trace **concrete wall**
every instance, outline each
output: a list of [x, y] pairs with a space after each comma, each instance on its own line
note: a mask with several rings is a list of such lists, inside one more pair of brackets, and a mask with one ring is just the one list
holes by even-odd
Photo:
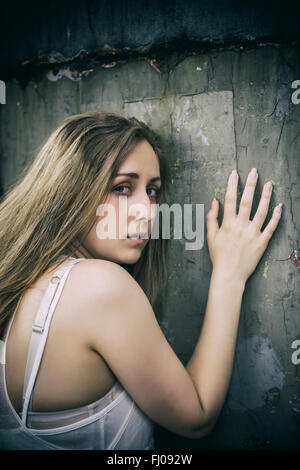
[[[16, 48], [15, 60], [1, 69], [6, 76], [6, 104], [1, 106], [1, 183], [5, 192], [25, 163], [31, 159], [52, 130], [67, 116], [91, 109], [105, 109], [132, 115], [146, 122], [160, 133], [168, 146], [173, 180], [173, 201], [182, 204], [204, 204], [205, 214], [214, 195], [221, 203], [220, 223], [222, 218], [227, 179], [232, 169], [237, 168], [240, 176], [239, 199], [251, 167], [258, 167], [259, 176], [252, 215], [256, 211], [263, 184], [271, 179], [274, 187], [267, 223], [276, 204], [283, 202], [283, 213], [280, 224], [253, 276], [249, 279], [243, 299], [232, 378], [225, 404], [214, 431], [202, 440], [187, 440], [156, 426], [156, 447], [164, 449], [300, 449], [300, 366], [292, 363], [292, 342], [300, 338], [299, 270], [291, 260], [275, 261], [289, 257], [293, 249], [299, 248], [299, 172], [300, 106], [292, 103], [292, 82], [300, 78], [300, 63], [299, 44], [295, 39], [293, 30], [283, 38], [284, 29], [278, 32], [278, 43], [267, 43], [273, 32], [265, 27], [265, 42], [259, 43], [257, 34], [246, 48], [238, 44], [216, 45], [208, 51], [199, 46], [168, 55], [164, 45], [161, 55], [157, 46], [155, 58], [147, 53], [133, 55], [123, 49], [120, 59], [107, 63], [104, 59], [92, 64], [83, 58], [80, 67], [73, 62], [71, 68], [66, 61], [43, 65], [36, 60], [35, 67], [25, 70], [26, 64], [21, 66], [21, 49]], [[186, 250], [184, 240], [170, 240], [169, 277], [166, 295], [157, 313], [162, 328], [173, 349], [185, 365], [190, 357], [199, 335], [205, 311], [211, 268], [205, 236], [204, 245], [200, 250]], [[230, 29], [240, 22], [231, 12], [224, 24], [217, 16], [220, 27], [224, 26], [223, 40], [230, 37]], [[70, 28], [80, 32], [80, 6], [76, 21], [70, 16]], [[68, 50], [66, 40], [61, 37], [60, 52], [73, 55], [78, 49]], [[37, 57], [38, 46], [34, 41], [30, 57]], [[247, 28], [246, 16], [241, 28], [240, 42]], [[94, 39], [100, 48], [102, 35]]]
[[299, 39], [298, 1], [294, 0], [280, 1], [276, 0], [212, 0], [208, 1], [200, 0], [108, 0], [41, 0], [13, 1], [8, 3], [1, 10], [0, 44], [5, 46], [1, 52], [0, 64], [16, 64], [28, 60], [44, 63], [51, 63], [56, 58], [50, 52], [57, 52], [61, 61], [63, 57], [70, 59], [82, 50], [89, 54], [108, 54], [113, 51], [124, 52], [131, 50], [148, 50], [153, 46], [181, 38], [177, 43], [177, 48], [182, 46], [184, 38], [209, 44], [216, 43], [222, 46], [226, 42], [280, 41], [285, 42]]

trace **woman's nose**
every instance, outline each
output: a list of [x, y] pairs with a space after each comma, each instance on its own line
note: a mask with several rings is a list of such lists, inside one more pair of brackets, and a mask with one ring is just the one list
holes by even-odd
[[133, 197], [129, 208], [129, 215], [135, 216], [136, 217], [145, 219], [149, 221], [153, 218], [154, 214], [154, 209], [153, 204], [150, 199], [149, 196], [145, 190], [138, 193], [134, 199]]

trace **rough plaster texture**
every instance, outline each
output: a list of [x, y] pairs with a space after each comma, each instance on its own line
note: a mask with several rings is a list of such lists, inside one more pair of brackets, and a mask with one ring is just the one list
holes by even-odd
[[[291, 82], [300, 78], [299, 48], [266, 46], [247, 51], [221, 51], [186, 57], [166, 74], [159, 72], [146, 61], [130, 60], [110, 68], [99, 67], [78, 80], [70, 80], [63, 72], [55, 76], [45, 73], [39, 80], [35, 79], [22, 86], [15, 79], [7, 83], [7, 104], [1, 107], [1, 178], [3, 189], [7, 190], [26, 161], [31, 159], [50, 132], [67, 116], [91, 109], [104, 109], [136, 116], [150, 125], [162, 135], [168, 148], [172, 172], [172, 200], [181, 203], [204, 204], [206, 214], [215, 195], [221, 203], [220, 222], [223, 214], [223, 205], [228, 175], [235, 167], [240, 174], [239, 199], [250, 169], [257, 166], [259, 174], [252, 216], [257, 207], [263, 184], [271, 179], [274, 186], [267, 222], [275, 205], [283, 201], [282, 220], [255, 272], [248, 281], [243, 299], [232, 378], [227, 398], [214, 431], [202, 440], [186, 440], [157, 427], [157, 448], [240, 449], [270, 448], [275, 449], [300, 448], [300, 367], [292, 363], [292, 342], [300, 337], [299, 269], [290, 261], [274, 261], [288, 257], [293, 249], [299, 247], [299, 175], [300, 107], [291, 103]], [[157, 313], [164, 333], [184, 365], [192, 353], [201, 329], [207, 297], [211, 268], [205, 236], [203, 249], [196, 251], [185, 250], [184, 240], [170, 240], [169, 275], [166, 295]]]

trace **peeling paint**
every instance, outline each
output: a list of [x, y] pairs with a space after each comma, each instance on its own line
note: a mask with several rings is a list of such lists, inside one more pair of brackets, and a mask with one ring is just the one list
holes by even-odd
[[116, 66], [117, 62], [116, 61], [112, 61], [114, 62], [106, 63], [101, 64], [101, 67], [106, 68], [112, 68]]
[[47, 57], [50, 64], [54, 63], [58, 63], [65, 62], [67, 59], [59, 52], [55, 51], [51, 51]]
[[151, 66], [158, 72], [161, 73], [161, 71], [156, 63], [156, 61], [152, 59], [149, 59], [148, 61]]
[[207, 137], [203, 131], [203, 123], [199, 117], [199, 112], [196, 105], [192, 98], [185, 101], [182, 110], [182, 104], [178, 113], [178, 120], [177, 129], [181, 130], [183, 127], [190, 126], [193, 121], [197, 118], [197, 124], [196, 137], [200, 137], [203, 145], [208, 146], [209, 142]]
[[53, 71], [52, 70], [47, 73], [47, 76], [48, 80], [54, 82], [61, 79], [61, 78], [65, 77], [73, 81], [79, 81], [83, 78], [82, 77], [87, 75], [92, 72], [93, 72], [93, 69], [86, 70], [84, 71], [80, 71], [72, 70], [68, 68], [60, 68], [57, 73], [53, 73]]
[[41, 54], [40, 56], [41, 62], [47, 62], [51, 64], [54, 63], [61, 63], [70, 62], [74, 60], [79, 58], [81, 59], [87, 56], [88, 56], [89, 52], [88, 51], [84, 49], [80, 49], [74, 56], [70, 57], [65, 57], [64, 55], [57, 51], [51, 51], [48, 55], [46, 54]]
[[198, 131], [197, 136], [200, 137], [201, 137], [203, 145], [209, 145], [209, 143], [207, 138], [203, 133], [201, 129], [201, 127]]
[[296, 250], [295, 250], [291, 253], [290, 258], [293, 263], [294, 263], [297, 268], [300, 268], [299, 252]]
[[291, 254], [288, 258], [282, 259], [274, 259], [274, 261], [282, 261], [291, 260], [291, 261], [299, 270], [300, 266], [299, 251], [300, 250], [293, 250]]

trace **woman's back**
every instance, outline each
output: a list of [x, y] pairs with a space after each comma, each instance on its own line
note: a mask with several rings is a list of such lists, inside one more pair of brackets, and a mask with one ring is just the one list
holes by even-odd
[[[41, 336], [46, 336], [41, 342], [45, 341], [44, 352], [42, 350], [40, 366], [37, 370], [32, 396], [28, 404], [33, 406], [27, 418], [28, 425], [40, 431], [33, 430], [34, 434], [47, 440], [48, 444], [68, 449], [75, 448], [95, 448], [99, 449], [112, 448], [134, 449], [149, 448], [152, 444], [152, 423], [138, 408], [123, 388], [100, 355], [89, 347], [84, 322], [79, 285], [81, 272], [74, 265], [83, 259], [66, 259], [60, 266], [63, 276], [60, 280], [53, 275], [54, 270], [48, 270], [22, 298], [17, 309], [10, 328], [6, 330], [6, 356], [3, 350], [1, 368], [0, 411], [3, 433], [0, 429], [0, 448], [43, 448], [43, 444], [32, 441], [31, 432], [26, 429], [25, 422], [21, 422], [22, 398], [25, 370], [28, 357], [29, 345], [32, 332], [31, 346], [38, 357], [41, 347], [37, 344]], [[33, 324], [41, 310], [43, 301], [47, 309], [45, 329], [48, 321], [49, 329], [41, 334], [32, 333]], [[16, 430], [19, 424], [22, 436], [20, 447], [18, 447], [18, 438], [9, 438], [9, 428]], [[130, 432], [130, 443], [126, 438], [126, 429], [131, 427], [130, 421], [135, 423]], [[24, 383], [30, 388], [29, 372], [30, 364]], [[34, 376], [34, 358], [30, 359], [31, 364]], [[136, 434], [144, 433], [144, 439], [137, 438]], [[5, 336], [2, 340], [2, 350], [5, 341]], [[17, 420], [15, 411], [20, 414]], [[30, 440], [24, 445], [25, 438]], [[53, 317], [50, 323], [51, 309]], [[8, 440], [5, 445], [5, 434]], [[61, 295], [57, 294], [61, 288]]]
[[[81, 268], [75, 265], [71, 269], [56, 307], [51, 323], [43, 357], [35, 385], [33, 396], [33, 411], [55, 411], [82, 406], [103, 396], [115, 384], [116, 378], [105, 362], [97, 352], [91, 351], [86, 343], [84, 324], [84, 313], [81, 308], [84, 302], [82, 290], [78, 284], [79, 280], [76, 268]], [[7, 347], [6, 373], [8, 393], [16, 410], [21, 411], [21, 401], [25, 369], [32, 326], [40, 304], [51, 278], [51, 270], [47, 271], [38, 280], [23, 296], [11, 327]], [[61, 266], [67, 265], [70, 261], [66, 259]], [[77, 367], [70, 367], [75, 363]]]

